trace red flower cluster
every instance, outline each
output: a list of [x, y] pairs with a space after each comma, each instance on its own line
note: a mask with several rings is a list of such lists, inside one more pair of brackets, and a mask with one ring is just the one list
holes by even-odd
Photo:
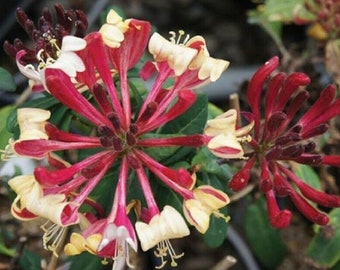
[[[287, 166], [290, 161], [315, 166], [323, 164], [339, 165], [339, 156], [324, 156], [314, 153], [315, 148], [314, 137], [324, 133], [328, 130], [327, 121], [336, 116], [340, 113], [340, 99], [335, 99], [336, 90], [334, 86], [329, 86], [322, 91], [317, 101], [298, 119], [296, 118], [310, 94], [304, 88], [311, 82], [307, 75], [297, 72], [287, 75], [281, 72], [277, 73], [269, 79], [270, 74], [279, 66], [279, 57], [274, 57], [257, 70], [253, 76], [248, 86], [247, 97], [252, 113], [248, 115], [249, 119], [254, 121], [254, 130], [249, 144], [253, 151], [248, 153], [249, 159], [243, 168], [235, 174], [229, 183], [229, 187], [234, 191], [240, 190], [246, 186], [249, 180], [251, 168], [256, 164], [261, 168], [259, 189], [266, 194], [267, 205], [270, 222], [274, 227], [283, 228], [289, 225], [291, 218], [291, 212], [287, 210], [280, 210], [275, 197], [289, 197], [301, 213], [312, 222], [322, 225], [327, 224], [329, 219], [326, 214], [321, 212], [311, 205], [311, 201], [326, 207], [340, 207], [340, 197], [324, 193], [313, 188], [297, 177]], [[264, 107], [261, 102], [265, 84], [267, 84], [267, 90], [264, 96]]]

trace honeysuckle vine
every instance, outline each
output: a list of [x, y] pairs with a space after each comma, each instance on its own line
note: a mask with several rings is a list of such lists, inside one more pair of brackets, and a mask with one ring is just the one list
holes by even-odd
[[[324, 226], [328, 221], [327, 215], [310, 204], [309, 200], [326, 207], [340, 207], [340, 198], [335, 195], [328, 195], [309, 186], [291, 171], [290, 164], [294, 162], [316, 166], [322, 164], [339, 165], [339, 156], [322, 156], [315, 151], [314, 137], [327, 131], [326, 122], [340, 113], [339, 99], [335, 99], [335, 87], [329, 86], [321, 93], [320, 97], [299, 120], [295, 117], [310, 94], [304, 88], [311, 80], [303, 73], [284, 74], [280, 72], [269, 78], [280, 63], [277, 57], [272, 58], [255, 73], [249, 84], [247, 98], [252, 112], [240, 112], [234, 109], [208, 117], [208, 103], [205, 96], [197, 92], [196, 88], [217, 80], [229, 65], [228, 61], [211, 57], [203, 37], [186, 35], [184, 31], [170, 32], [169, 39], [151, 31], [151, 23], [135, 19], [124, 19], [113, 10], [108, 11], [105, 24], [96, 32], [86, 33], [87, 25], [86, 16], [80, 11], [65, 10], [61, 5], [56, 5], [57, 21], [55, 25], [50, 11], [45, 9], [37, 27], [21, 9], [17, 9], [17, 18], [35, 44], [35, 48], [26, 48], [20, 40], [4, 44], [5, 51], [15, 58], [19, 69], [30, 81], [33, 90], [39, 90], [43, 96], [35, 104], [34, 100], [14, 112], [16, 119], [12, 125], [15, 135], [6, 150], [7, 157], [15, 155], [42, 160], [31, 175], [19, 175], [8, 181], [9, 185], [17, 195], [10, 212], [18, 219], [27, 220], [40, 217], [45, 219], [44, 246], [55, 253], [64, 244], [61, 238], [69, 227], [73, 230], [64, 248], [66, 255], [77, 255], [83, 252], [89, 252], [108, 261], [113, 259], [113, 269], [123, 269], [125, 264], [132, 265], [129, 252], [137, 252], [139, 245], [144, 252], [153, 249], [161, 269], [170, 258], [170, 266], [177, 266], [177, 260], [184, 255], [175, 251], [169, 240], [189, 236], [189, 224], [203, 234], [209, 230], [211, 219], [216, 217], [228, 222], [229, 218], [222, 209], [231, 202], [227, 193], [241, 190], [249, 183], [251, 167], [260, 165], [259, 189], [266, 195], [269, 220], [274, 227], [283, 228], [289, 225], [292, 211], [279, 209], [275, 197], [288, 196], [300, 212], [313, 222]], [[228, 182], [225, 175], [222, 188], [207, 179], [209, 172], [202, 172], [202, 164], [191, 162], [202, 153], [220, 166], [233, 159], [242, 160], [245, 164]], [[150, 89], [135, 86], [136, 81], [140, 84], [143, 79], [152, 81]], [[269, 80], [264, 101], [264, 112], [261, 111], [262, 91], [267, 80]], [[238, 125], [241, 113], [247, 121], [243, 126]], [[148, 61], [142, 61], [143, 55], [148, 55]], [[57, 120], [61, 111], [65, 118]], [[192, 115], [190, 109], [202, 115]]]

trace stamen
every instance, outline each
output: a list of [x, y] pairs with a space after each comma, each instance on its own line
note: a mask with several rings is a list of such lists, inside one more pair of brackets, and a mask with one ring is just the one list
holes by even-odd
[[62, 227], [56, 224], [55, 224], [48, 220], [46, 223], [41, 226], [41, 229], [45, 232], [43, 236], [43, 244], [45, 249], [53, 252], [54, 256], [58, 257], [60, 255], [57, 253], [61, 244], [63, 244], [63, 241], [66, 234], [66, 227]]
[[139, 130], [139, 128], [137, 124], [131, 124], [130, 128], [130, 132], [133, 134], [137, 134]]
[[176, 32], [172, 31], [169, 31], [169, 33], [171, 36], [169, 39], [171, 42], [178, 45], [181, 44], [185, 45], [188, 41], [190, 39], [190, 35], [188, 33], [185, 37], [183, 41], [184, 42], [181, 42], [181, 38], [185, 35], [185, 31], [183, 30], [179, 30], [178, 32], [178, 36], [176, 41]]
[[101, 135], [109, 137], [114, 136], [114, 132], [108, 127], [103, 125], [98, 127], [98, 131]]
[[107, 117], [111, 122], [113, 126], [116, 130], [120, 130], [122, 126], [121, 123], [120, 119], [117, 113], [113, 112], [112, 112], [108, 114]]
[[146, 107], [145, 111], [143, 113], [140, 118], [140, 121], [145, 121], [147, 120], [154, 114], [158, 107], [158, 103], [157, 103], [153, 101], [151, 101]]
[[217, 210], [213, 212], [214, 216], [218, 217], [216, 218], [221, 218], [225, 220], [225, 222], [229, 222], [231, 218], [229, 217], [231, 216], [226, 216], [222, 213], [219, 211]]
[[155, 267], [156, 269], [160, 269], [164, 267], [167, 262], [165, 259], [166, 256], [169, 255], [171, 259], [171, 266], [173, 267], [177, 267], [178, 263], [177, 265], [176, 259], [178, 259], [184, 256], [184, 252], [180, 254], [176, 254], [176, 253], [169, 240], [164, 240], [157, 244], [157, 247], [155, 252], [154, 250], [154, 255], [161, 260], [161, 264]]
[[137, 141], [135, 137], [131, 132], [127, 132], [126, 137], [127, 143], [129, 146], [133, 146], [135, 145]]

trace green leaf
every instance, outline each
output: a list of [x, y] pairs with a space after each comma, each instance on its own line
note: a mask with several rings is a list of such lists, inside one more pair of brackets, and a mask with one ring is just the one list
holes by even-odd
[[[70, 257], [68, 258], [71, 258], [67, 261], [71, 262], [69, 269], [76, 270], [86, 270], [103, 269], [102, 258], [93, 255], [87, 252], [85, 252], [78, 255]], [[111, 267], [107, 269], [111, 269], [113, 267]], [[41, 268], [37, 268], [35, 269], [39, 269]]]
[[224, 113], [225, 112], [218, 107], [212, 103], [208, 103], [208, 119], [212, 119]]
[[268, 21], [272, 22], [276, 21], [277, 22], [289, 23], [293, 22], [295, 14], [297, 10], [302, 11], [298, 14], [302, 13], [303, 17], [307, 19], [308, 18], [310, 19], [315, 18], [308, 12], [303, 7], [306, 0], [284, 0], [286, 1], [278, 0], [266, 0], [264, 5], [259, 5], [258, 10], [264, 18], [265, 17]]
[[300, 164], [294, 164], [293, 169], [294, 173], [305, 182], [310, 186], [316, 189], [320, 190], [321, 188], [320, 180], [318, 175], [311, 166]]
[[8, 144], [8, 140], [12, 137], [12, 133], [11, 133], [7, 130], [6, 121], [3, 120], [8, 118], [7, 117], [12, 113], [14, 107], [10, 105], [0, 109], [0, 119], [4, 119], [1, 121], [0, 122], [0, 149], [4, 149], [7, 144]]
[[230, 167], [226, 164], [220, 164], [217, 162], [217, 158], [206, 148], [204, 147], [199, 150], [197, 154], [192, 160], [192, 164], [193, 166], [198, 165], [199, 167], [199, 171], [213, 174], [217, 176], [222, 179], [225, 179], [226, 183], [231, 178], [232, 174]]
[[42, 258], [36, 253], [30, 250], [26, 249], [25, 249], [23, 253], [20, 257], [19, 263], [22, 269], [25, 270], [32, 270], [41, 269], [41, 260]]
[[112, 167], [105, 175], [97, 185], [91, 193], [90, 197], [105, 208], [106, 212], [108, 212], [111, 210], [114, 196], [115, 192], [115, 188], [118, 180], [118, 172], [119, 170], [117, 165], [118, 163], [117, 161]]
[[170, 205], [180, 212], [182, 213], [182, 209], [183, 199], [169, 188], [169, 187], [165, 186], [157, 177], [150, 176], [152, 177], [149, 177], [152, 187], [153, 192], [155, 196], [157, 202], [160, 207], [161, 208], [162, 208], [167, 205]]
[[0, 91], [6, 91], [11, 92], [15, 91], [16, 87], [14, 80], [10, 72], [9, 72], [5, 69], [1, 67], [0, 68]]
[[307, 254], [315, 262], [322, 267], [328, 268], [333, 266], [340, 261], [340, 209], [333, 209], [329, 215], [330, 221], [328, 225], [322, 227], [316, 225], [316, 235], [315, 235], [307, 249]]
[[286, 248], [283, 242], [279, 231], [274, 229], [269, 223], [269, 222], [265, 208], [265, 204], [264, 199], [260, 198], [257, 202], [253, 204], [248, 207], [245, 214], [244, 225], [246, 236], [251, 247], [255, 255], [264, 266], [268, 269], [275, 269], [283, 259], [286, 253]]
[[208, 100], [206, 95], [202, 93], [197, 94], [197, 98], [195, 102], [186, 112], [169, 123], [168, 123], [162, 128], [160, 133], [165, 134], [189, 134], [202, 133], [206, 123], [207, 118], [207, 114]]
[[[228, 224], [223, 218], [219, 218], [215, 216], [212, 213], [210, 221], [209, 228], [205, 234], [203, 235], [203, 239], [204, 241], [209, 247], [214, 248], [221, 246], [225, 240], [227, 236], [227, 232]], [[227, 217], [227, 213], [226, 208], [224, 208], [219, 211]]]

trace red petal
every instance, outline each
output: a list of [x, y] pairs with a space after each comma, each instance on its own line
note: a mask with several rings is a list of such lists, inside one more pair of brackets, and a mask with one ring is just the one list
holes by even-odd
[[20, 141], [14, 144], [14, 148], [15, 152], [22, 156], [26, 156], [39, 159], [44, 158], [49, 152], [62, 150], [81, 149], [94, 148], [99, 147], [97, 143], [74, 142], [68, 143], [70, 142], [63, 142], [41, 139], [36, 140], [32, 140]]
[[273, 190], [271, 190], [266, 193], [267, 210], [269, 216], [269, 220], [272, 226], [280, 229], [285, 228], [289, 226], [292, 215], [290, 211], [286, 210], [280, 210], [277, 204], [277, 203]]
[[248, 86], [247, 95], [247, 99], [252, 111], [254, 115], [255, 125], [255, 138], [258, 139], [260, 124], [261, 115], [260, 114], [260, 98], [263, 90], [264, 84], [270, 74], [278, 67], [279, 63], [279, 58], [276, 56], [272, 58], [259, 68], [253, 76]]
[[128, 31], [124, 33], [124, 40], [118, 48], [114, 48], [106, 47], [108, 54], [113, 65], [120, 73], [123, 70], [127, 71], [127, 70], [135, 65], [140, 59], [144, 52], [147, 45], [150, 33], [151, 27], [150, 23], [146, 21], [131, 19]]
[[48, 88], [52, 95], [62, 103], [74, 111], [85, 117], [93, 123], [98, 126], [102, 125], [111, 126], [111, 125], [107, 118], [102, 115], [87, 99], [80, 94], [77, 88], [73, 84], [70, 79], [63, 71], [57, 69], [53, 69], [47, 68], [45, 74], [46, 72], [46, 84]]

